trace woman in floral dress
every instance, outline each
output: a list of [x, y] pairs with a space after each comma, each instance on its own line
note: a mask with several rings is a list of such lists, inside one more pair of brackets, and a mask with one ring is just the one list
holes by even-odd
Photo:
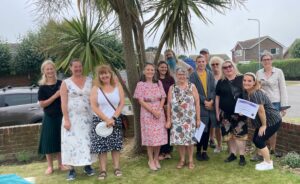
[[170, 139], [171, 145], [177, 145], [180, 157], [179, 163], [177, 164], [177, 168], [180, 169], [185, 165], [185, 153], [188, 152], [188, 169], [194, 169], [193, 156], [193, 151], [195, 142], [193, 138], [196, 128], [200, 126], [200, 115], [199, 96], [196, 88], [194, 84], [190, 83], [187, 78], [188, 73], [186, 69], [180, 68], [176, 68], [176, 76], [177, 80], [176, 84], [170, 87], [168, 94], [168, 101], [167, 124], [167, 128], [171, 127], [171, 135]]
[[63, 116], [63, 120], [61, 134], [61, 142], [62, 162], [63, 164], [71, 166], [71, 169], [67, 177], [67, 180], [74, 180], [76, 177], [76, 173], [73, 166], [84, 166], [84, 172], [89, 176], [94, 175], [94, 172], [90, 165], [95, 161], [96, 161], [96, 157], [90, 153], [90, 135], [92, 120], [92, 111], [90, 105], [89, 99], [90, 93], [92, 86], [92, 79], [88, 77], [82, 76], [82, 64], [80, 60], [76, 59], [71, 61], [70, 68], [72, 73], [71, 77], [64, 80], [61, 86], [60, 92], [61, 96], [61, 100]]
[[162, 83], [154, 78], [155, 71], [155, 67], [153, 64], [147, 63], [144, 69], [143, 74], [141, 81], [137, 83], [136, 90], [135, 88], [134, 98], [138, 99], [141, 106], [141, 112], [140, 117], [141, 127], [142, 145], [147, 146], [147, 151], [149, 160], [148, 163], [150, 170], [156, 170], [160, 168], [159, 158], [160, 146], [167, 144], [168, 140], [167, 136], [166, 121], [163, 108], [166, 96], [163, 87]]

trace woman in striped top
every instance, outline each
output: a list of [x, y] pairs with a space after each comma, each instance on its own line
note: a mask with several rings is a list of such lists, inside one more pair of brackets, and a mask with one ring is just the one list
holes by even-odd
[[269, 148], [266, 146], [266, 142], [271, 136], [277, 132], [280, 127], [282, 120], [279, 112], [275, 109], [270, 100], [265, 93], [260, 90], [260, 85], [256, 78], [256, 74], [249, 72], [244, 74], [243, 83], [243, 87], [246, 92], [245, 97], [248, 100], [259, 105], [258, 112], [255, 119], [251, 119], [251, 122], [254, 126], [256, 128], [253, 137], [253, 141], [255, 145], [259, 150], [260, 154], [264, 157], [264, 161], [256, 165], [256, 170], [269, 170], [273, 169], [273, 162], [270, 158]]

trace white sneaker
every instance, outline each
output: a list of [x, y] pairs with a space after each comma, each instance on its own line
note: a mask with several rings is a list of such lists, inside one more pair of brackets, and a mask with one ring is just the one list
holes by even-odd
[[220, 153], [221, 152], [221, 148], [218, 148], [218, 147], [214, 149], [214, 153]]
[[272, 170], [273, 168], [273, 161], [272, 161], [269, 163], [268, 163], [264, 161], [262, 162], [258, 164], [257, 163], [255, 169], [261, 171]]

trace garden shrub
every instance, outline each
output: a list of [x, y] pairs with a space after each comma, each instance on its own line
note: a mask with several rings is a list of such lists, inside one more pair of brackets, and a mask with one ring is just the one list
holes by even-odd
[[23, 162], [27, 163], [30, 162], [33, 156], [34, 155], [30, 152], [26, 151], [23, 151], [16, 153], [16, 155], [15, 155], [18, 162]]
[[[273, 66], [282, 69], [283, 72], [285, 76], [286, 80], [300, 80], [300, 59], [298, 58], [294, 59], [278, 60], [276, 60], [273, 62]], [[256, 72], [258, 69], [258, 62], [252, 62], [249, 64], [238, 64], [237, 66], [240, 72], [242, 73], [251, 72], [256, 73]], [[262, 69], [262, 66], [261, 67]]]
[[290, 152], [283, 158], [282, 163], [285, 165], [287, 165], [292, 168], [300, 168], [300, 155], [298, 153], [294, 152]]

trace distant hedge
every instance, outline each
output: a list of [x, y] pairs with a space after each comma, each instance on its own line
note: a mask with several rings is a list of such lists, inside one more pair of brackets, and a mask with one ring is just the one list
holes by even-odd
[[[286, 80], [300, 80], [300, 58], [295, 58], [297, 59], [276, 60], [273, 62], [273, 66], [282, 69], [283, 72], [285, 76]], [[256, 73], [256, 72], [258, 69], [258, 63], [256, 62], [252, 62], [249, 64], [238, 64], [237, 66], [240, 72], [242, 73], [251, 72]], [[262, 69], [262, 66], [261, 67]]]

